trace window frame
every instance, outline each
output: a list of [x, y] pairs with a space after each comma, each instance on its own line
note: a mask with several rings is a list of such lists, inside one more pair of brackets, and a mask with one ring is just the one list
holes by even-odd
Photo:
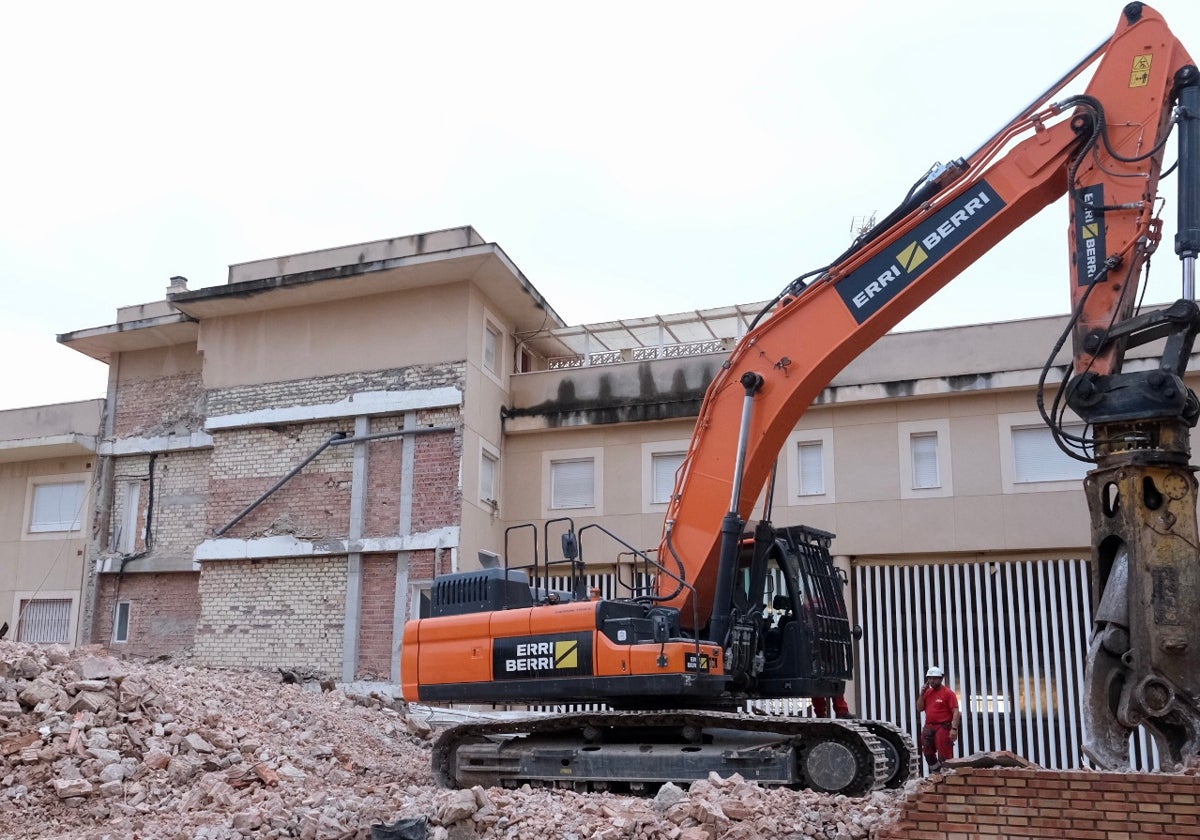
[[[495, 316], [491, 311], [484, 307], [484, 329], [480, 330], [479, 341], [479, 369], [484, 375], [503, 389], [506, 363], [505, 347], [508, 342], [508, 335], [503, 327], [504, 322]], [[492, 356], [491, 364], [488, 364], [488, 346], [494, 342], [494, 346], [491, 350]]]
[[[486, 441], [480, 440], [479, 472], [479, 500], [482, 505], [495, 509], [499, 508], [501, 489], [501, 459], [499, 450]], [[491, 463], [492, 477], [491, 495], [486, 494], [488, 489], [484, 487], [485, 463]]]
[[[953, 468], [949, 418], [901, 422], [897, 424], [898, 446], [900, 466], [900, 499], [939, 498], [953, 496]], [[937, 461], [938, 485], [929, 487], [915, 487], [913, 439], [922, 436], [936, 436], [935, 450]]]
[[[122, 644], [128, 643], [130, 638], [131, 623], [132, 617], [132, 602], [127, 600], [117, 602], [113, 620], [112, 633], [112, 642]], [[122, 624], [121, 613], [124, 612], [124, 635], [122, 636], [120, 631]]]
[[[543, 518], [552, 518], [566, 515], [573, 516], [598, 516], [603, 515], [602, 495], [603, 491], [603, 462], [604, 450], [600, 447], [544, 451], [542, 457], [542, 508]], [[553, 503], [553, 464], [583, 460], [591, 460], [593, 466], [592, 483], [592, 505], [577, 507], [556, 507]]]
[[[1016, 449], [1013, 434], [1014, 430], [1027, 429], [1045, 425], [1038, 411], [999, 414], [997, 418], [1000, 453], [1002, 492], [1008, 494], [1073, 491], [1082, 487], [1083, 476], [1040, 481], [1019, 481], [1016, 474]], [[1064, 419], [1065, 425], [1083, 427], [1083, 421], [1070, 412]], [[1085, 474], [1092, 466], [1080, 464]]]
[[[828, 504], [836, 501], [836, 480], [834, 466], [834, 430], [830, 427], [798, 430], [789, 435], [783, 451], [784, 467], [787, 482], [788, 504], [797, 505]], [[822, 456], [822, 466], [823, 492], [819, 494], [803, 494], [802, 478], [799, 463], [800, 445], [821, 444]]]
[[136, 553], [139, 539], [142, 535], [143, 528], [140, 508], [142, 479], [137, 479], [126, 482], [123, 502], [124, 506], [121, 517], [121, 529], [118, 540], [117, 551], [126, 556]]
[[[84, 526], [90, 508], [91, 476], [88, 472], [64, 474], [32, 476], [27, 480], [25, 507], [23, 517], [22, 540], [60, 540], [74, 535], [78, 538], [83, 536]], [[34, 520], [36, 499], [38, 488], [51, 485], [77, 485], [82, 485], [82, 496], [77, 520], [73, 523], [76, 527], [64, 529], [42, 529], [34, 530]]]
[[[690, 439], [680, 438], [668, 440], [651, 441], [642, 443], [641, 462], [642, 513], [661, 513], [666, 511], [670, 503], [669, 497], [666, 501], [656, 501], [655, 458], [678, 455], [685, 458], [690, 445]], [[668, 497], [674, 490], [674, 484], [668, 492]], [[677, 475], [677, 468], [673, 475]]]
[[65, 644], [73, 647], [76, 643], [78, 630], [80, 594], [78, 590], [21, 590], [13, 592], [11, 636], [15, 640], [19, 640], [21, 631], [21, 602], [40, 601], [70, 601], [66, 639], [61, 642], [35, 642], [31, 644]]

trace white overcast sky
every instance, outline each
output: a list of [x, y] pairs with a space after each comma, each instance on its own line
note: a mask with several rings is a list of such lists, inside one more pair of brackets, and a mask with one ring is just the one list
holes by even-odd
[[[501, 246], [569, 324], [768, 300], [794, 276], [829, 261], [849, 243], [854, 219], [890, 210], [930, 164], [968, 154], [1114, 29], [1123, 4], [1050, 0], [739, 3], [459, 2], [447, 3], [9, 3], [0, 14], [0, 71], [5, 79], [0, 264], [4, 296], [2, 409], [104, 396], [106, 367], [56, 343], [56, 334], [115, 322], [116, 307], [162, 299], [170, 275], [185, 275], [194, 289], [225, 283], [227, 264], [467, 224]], [[1065, 209], [1058, 205], [1033, 220], [903, 324], [912, 329], [1063, 313], [1067, 308]], [[1200, 2], [1162, 0], [1154, 4], [1194, 55], [1200, 55]], [[1178, 297], [1173, 203], [1148, 300]]]

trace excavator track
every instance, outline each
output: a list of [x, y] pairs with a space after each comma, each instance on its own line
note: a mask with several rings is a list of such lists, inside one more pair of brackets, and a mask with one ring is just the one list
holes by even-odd
[[536, 716], [456, 725], [443, 731], [433, 747], [433, 772], [438, 783], [445, 787], [516, 787], [523, 785], [572, 788], [579, 791], [612, 790], [653, 793], [664, 782], [687, 783], [716, 772], [724, 777], [735, 773], [764, 785], [806, 788], [858, 797], [881, 787], [897, 787], [916, 773], [916, 751], [910, 738], [888, 723], [850, 720], [821, 720], [690, 710], [667, 712], [588, 712], [566, 716]]
[[890, 789], [901, 788], [905, 782], [918, 776], [920, 757], [913, 739], [900, 728], [886, 721], [873, 720], [854, 721], [867, 730], [879, 740], [886, 754], [887, 774], [883, 787]]

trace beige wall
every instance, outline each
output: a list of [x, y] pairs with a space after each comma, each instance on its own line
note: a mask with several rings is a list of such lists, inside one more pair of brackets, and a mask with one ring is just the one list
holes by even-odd
[[202, 370], [203, 358], [198, 352], [195, 344], [188, 343], [176, 345], [168, 345], [147, 350], [135, 350], [122, 352], [117, 366], [118, 382], [123, 383], [133, 380], [146, 380], [181, 374], [194, 373]]
[[462, 359], [466, 348], [468, 324], [460, 313], [468, 307], [468, 286], [467, 282], [353, 299], [329, 301], [315, 306], [268, 310], [202, 321], [198, 348], [204, 356], [204, 383], [209, 389], [270, 382]]
[[[64, 639], [72, 645], [79, 640], [79, 620], [83, 598], [85, 567], [84, 554], [91, 523], [94, 498], [92, 483], [96, 460], [94, 451], [104, 402], [97, 400], [0, 412], [0, 623], [9, 623], [8, 639], [17, 638], [21, 600], [40, 599], [70, 601], [69, 622]], [[86, 492], [77, 530], [38, 533], [30, 531], [34, 486], [40, 482], [67, 482], [82, 481]]]
[[[956, 391], [942, 380], [912, 381], [913, 390], [942, 392], [930, 397], [894, 397], [876, 380], [874, 388], [858, 390], [876, 398], [814, 406], [799, 423], [797, 429], [829, 433], [836, 491], [831, 503], [789, 496], [786, 458], [795, 457], [790, 447], [781, 454], [774, 514], [776, 524], [807, 524], [837, 533], [834, 551], [854, 558], [926, 560], [978, 555], [1086, 555], [1090, 537], [1087, 508], [1081, 482], [1070, 481], [1032, 488], [1004, 484], [1005, 458], [1012, 459], [1004, 440], [1010, 433], [1000, 415], [1035, 413], [1035, 391], [1032, 385], [987, 389], [985, 377], [970, 390]], [[579, 525], [597, 521], [645, 549], [658, 545], [665, 510], [644, 506], [648, 442], [690, 438], [692, 420], [553, 428], [544, 418], [523, 416], [512, 423], [504, 444], [504, 522], [543, 521], [552, 514], [572, 514]], [[545, 506], [549, 459], [562, 454], [597, 454], [603, 483], [598, 508], [584, 511], [548, 511]], [[642, 365], [625, 364], [587, 370], [551, 371], [513, 378], [514, 402], [537, 405], [556, 393], [560, 382], [597, 383], [604, 376], [617, 393], [635, 393]], [[929, 426], [948, 439], [949, 466], [943, 477], [944, 493], [913, 493], [906, 484], [905, 459], [910, 458], [905, 431]], [[1007, 383], [1028, 375], [1001, 370], [996, 377]], [[997, 327], [987, 334], [992, 341], [1007, 342], [1005, 331]], [[990, 348], [992, 361], [1002, 354], [1003, 343]], [[1020, 323], [1011, 328], [1021, 335], [1033, 328]], [[859, 370], [846, 378], [867, 381]]]

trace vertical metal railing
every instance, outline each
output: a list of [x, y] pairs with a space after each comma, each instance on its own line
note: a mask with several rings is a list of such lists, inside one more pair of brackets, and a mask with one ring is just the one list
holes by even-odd
[[[1085, 737], [1081, 707], [1084, 697], [1084, 664], [1091, 621], [1089, 566], [1082, 558], [1034, 561], [904, 565], [861, 564], [853, 570], [855, 615], [866, 631], [859, 649], [856, 677], [859, 688], [859, 712], [865, 717], [891, 720], [917, 738], [920, 728], [914, 702], [926, 667], [935, 663], [947, 669], [949, 682], [959, 695], [964, 721], [959, 755], [1007, 749], [1047, 769], [1069, 769], [1084, 766], [1080, 748]], [[1153, 741], [1138, 731], [1131, 740], [1133, 763], [1140, 769], [1156, 769], [1159, 763]]]
[[21, 601], [19, 607], [19, 617], [16, 637], [17, 641], [33, 643], [68, 643], [69, 637], [72, 599], [31, 599]]

